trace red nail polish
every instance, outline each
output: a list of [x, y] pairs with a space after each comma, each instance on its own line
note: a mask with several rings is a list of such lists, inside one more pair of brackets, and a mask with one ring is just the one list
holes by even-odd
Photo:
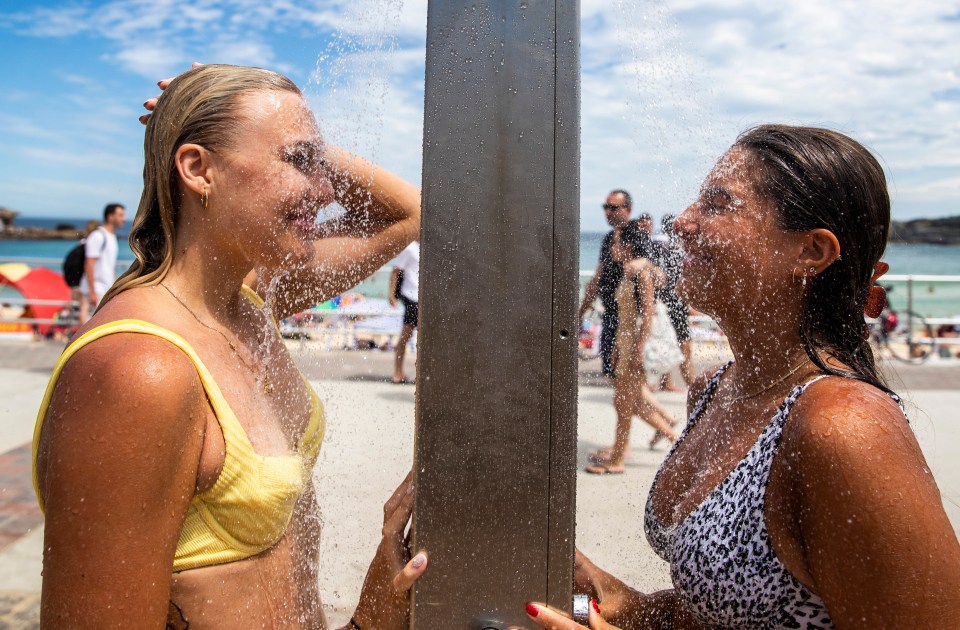
[[537, 617], [540, 612], [539, 608], [535, 605], [531, 603], [526, 603], [526, 611], [529, 616], [533, 617]]
[[595, 599], [591, 599], [591, 604], [593, 608], [597, 613], [597, 614], [601, 614], [600, 611], [597, 601]]

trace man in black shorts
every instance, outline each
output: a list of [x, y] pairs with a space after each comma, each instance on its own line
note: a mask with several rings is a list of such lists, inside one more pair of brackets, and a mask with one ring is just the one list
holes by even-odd
[[602, 364], [602, 373], [612, 379], [615, 375], [612, 361], [618, 323], [615, 293], [623, 274], [622, 265], [614, 261], [611, 253], [614, 231], [623, 228], [629, 223], [632, 206], [631, 196], [624, 190], [618, 189], [609, 193], [603, 206], [607, 223], [613, 228], [602, 240], [598, 267], [586, 287], [585, 294], [579, 310], [579, 318], [581, 323], [587, 311], [593, 308], [594, 301], [599, 297], [603, 308], [600, 344], [600, 353]]
[[414, 241], [394, 259], [390, 283], [391, 290], [389, 299], [391, 306], [396, 306], [398, 300], [403, 304], [402, 328], [395, 349], [394, 371], [391, 380], [394, 384], [402, 384], [413, 383], [404, 374], [403, 365], [406, 347], [414, 331], [418, 325], [418, 299], [420, 250], [418, 241]]

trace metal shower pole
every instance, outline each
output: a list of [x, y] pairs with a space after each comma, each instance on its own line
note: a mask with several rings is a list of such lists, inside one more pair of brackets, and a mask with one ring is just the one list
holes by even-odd
[[423, 209], [417, 397], [415, 546], [430, 551], [430, 568], [415, 588], [412, 626], [419, 630], [446, 628], [502, 628], [527, 623], [523, 602], [536, 599], [569, 610], [571, 598], [575, 521], [576, 375], [579, 207], [579, 1], [430, 0], [428, 15], [423, 184]]

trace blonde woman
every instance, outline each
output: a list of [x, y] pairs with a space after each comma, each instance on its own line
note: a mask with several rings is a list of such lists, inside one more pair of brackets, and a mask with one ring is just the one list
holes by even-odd
[[[144, 190], [129, 241], [137, 260], [107, 294], [93, 318], [82, 328], [57, 365], [39, 413], [35, 435], [35, 486], [46, 515], [41, 623], [45, 627], [325, 628], [318, 590], [318, 525], [312, 471], [324, 432], [324, 413], [319, 399], [296, 368], [279, 336], [274, 322], [351, 287], [392, 258], [419, 234], [419, 190], [373, 164], [324, 144], [316, 123], [297, 86], [279, 74], [254, 68], [210, 65], [193, 68], [170, 82], [146, 124]], [[402, 535], [412, 507], [408, 481], [385, 506], [384, 536], [349, 628], [402, 628], [407, 623], [406, 590], [425, 568], [424, 553], [410, 560]], [[340, 217], [315, 225], [319, 211], [335, 200], [348, 210]], [[261, 296], [242, 283], [254, 267], [260, 272]]]

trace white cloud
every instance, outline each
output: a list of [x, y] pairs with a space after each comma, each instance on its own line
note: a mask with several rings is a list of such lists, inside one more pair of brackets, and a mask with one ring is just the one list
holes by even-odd
[[[941, 19], [959, 10], [938, 2], [835, 3], [824, 0], [776, 4], [754, 1], [716, 3], [697, 0], [673, 0], [655, 9], [637, 1], [614, 4], [593, 0], [584, 1], [584, 69], [592, 74], [584, 77], [584, 203], [596, 205], [614, 177], [621, 176], [624, 186], [642, 191], [638, 198], [649, 203], [656, 214], [667, 207], [680, 208], [707, 167], [695, 165], [709, 155], [716, 155], [745, 127], [759, 122], [776, 121], [830, 126], [852, 134], [884, 158], [892, 181], [928, 177], [931, 168], [956, 167], [960, 141], [960, 22]], [[606, 156], [590, 147], [591, 140], [611, 138], [604, 146], [623, 147], [618, 137], [625, 130], [640, 141], [636, 148], [648, 154]], [[909, 213], [921, 206], [910, 196], [921, 189], [900, 185], [894, 213]], [[619, 104], [608, 103], [617, 96], [603, 86], [633, 74], [632, 93], [621, 95]], [[947, 185], [937, 185], [924, 193], [924, 199], [948, 192]], [[601, 220], [586, 213], [584, 224], [602, 228]], [[618, 53], [626, 41], [632, 62]], [[632, 174], [617, 165], [625, 162], [637, 167]], [[627, 124], [617, 119], [628, 102]], [[648, 147], [656, 147], [663, 155], [651, 155]], [[605, 174], [602, 185], [594, 173]], [[591, 102], [600, 95], [607, 103]]]
[[[611, 187], [628, 187], [642, 206], [656, 214], [678, 211], [689, 200], [711, 163], [745, 126], [768, 121], [831, 126], [855, 136], [879, 155], [896, 185], [895, 214], [936, 211], [937, 198], [953, 209], [960, 152], [960, 2], [878, 0], [868, 4], [819, 0], [775, 4], [759, 0], [668, 0], [660, 4], [639, 0], [582, 0], [582, 195], [584, 229], [604, 228], [597, 206]], [[423, 112], [423, 63], [427, 0], [272, 0], [197, 0], [187, 4], [174, 0], [104, 0], [7, 14], [12, 32], [39, 37], [79, 36], [105, 42], [107, 62], [152, 81], [175, 73], [196, 59], [260, 65], [286, 71], [301, 81], [331, 139], [381, 158], [388, 167], [418, 182]], [[122, 94], [125, 113], [100, 107], [119, 96], [62, 73], [79, 94], [70, 119], [92, 139], [98, 133], [132, 134], [124, 117], [135, 118], [137, 101]], [[291, 51], [284, 40], [317, 41], [314, 50]], [[46, 125], [24, 120], [21, 134], [42, 134]], [[7, 85], [0, 104], [11, 103], [19, 88]], [[0, 110], [0, 130], [14, 120]], [[139, 163], [140, 155], [127, 155], [128, 162]]]
[[130, 72], [149, 78], [162, 78], [173, 75], [181, 68], [187, 67], [190, 62], [185, 54], [171, 46], [148, 41], [141, 43], [130, 43], [114, 54], [105, 55], [106, 60]]

